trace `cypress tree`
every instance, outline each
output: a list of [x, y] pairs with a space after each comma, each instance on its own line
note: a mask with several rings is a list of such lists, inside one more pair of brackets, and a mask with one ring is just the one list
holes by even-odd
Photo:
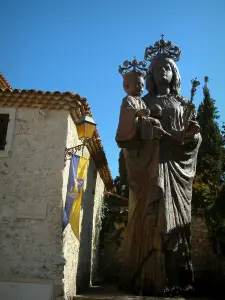
[[211, 98], [210, 92], [208, 86], [208, 78], [206, 75], [205, 79], [205, 83], [203, 87], [203, 100], [199, 106], [197, 116], [197, 120], [201, 128], [202, 142], [199, 151], [197, 164], [196, 175], [194, 183], [193, 194], [193, 208], [203, 208], [215, 202], [218, 192], [220, 186], [223, 180], [224, 166], [224, 156], [223, 137], [218, 124], [217, 121], [219, 118], [218, 111], [215, 105], [215, 100]]

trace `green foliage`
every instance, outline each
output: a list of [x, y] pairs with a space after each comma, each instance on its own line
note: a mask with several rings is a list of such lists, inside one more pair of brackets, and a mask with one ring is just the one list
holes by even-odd
[[[203, 181], [203, 177], [201, 174], [197, 174], [194, 181], [193, 186], [193, 201], [192, 206], [193, 204], [193, 210], [198, 211], [199, 209], [203, 209], [209, 207], [213, 202], [214, 204], [216, 197], [217, 199], [218, 189], [219, 187], [213, 183], [209, 181]], [[205, 178], [207, 176], [205, 175], [204, 175]]]
[[193, 187], [193, 209], [196, 210], [207, 207], [215, 202], [217, 198], [220, 186], [224, 180], [225, 152], [223, 144], [223, 135], [221, 131], [217, 122], [219, 118], [218, 110], [215, 105], [215, 101], [211, 97], [209, 89], [207, 85], [208, 81], [208, 77], [205, 77], [205, 84], [203, 88], [203, 100], [199, 106], [197, 116], [197, 120], [201, 128], [202, 142], [199, 150], [196, 174]]
[[212, 236], [213, 248], [214, 252], [218, 253], [218, 248], [221, 250], [219, 250], [224, 256], [225, 254], [225, 200], [225, 184], [221, 184], [223, 185], [220, 187], [218, 195], [215, 202], [206, 212], [206, 216], [207, 224], [211, 232]]
[[193, 198], [192, 202], [194, 211], [198, 211], [200, 209], [205, 209], [207, 222], [208, 226], [211, 231], [213, 240], [215, 245], [219, 243], [225, 243], [225, 175], [224, 177], [225, 171], [225, 124], [220, 128], [217, 122], [219, 115], [218, 111], [215, 105], [215, 101], [211, 97], [209, 89], [207, 85], [208, 81], [208, 77], [205, 77], [205, 84], [203, 88], [203, 99], [198, 109], [197, 120], [201, 128], [202, 142], [199, 150], [196, 174], [193, 186]]
[[118, 200], [117, 205], [113, 205], [111, 201], [110, 201], [113, 196], [110, 196], [105, 202], [103, 208], [102, 214], [103, 218], [102, 227], [102, 232], [110, 234], [110, 233], [115, 231], [115, 229], [116, 223], [127, 223], [128, 207], [123, 207], [119, 205], [119, 201]]
[[119, 160], [118, 158], [119, 166], [119, 176], [116, 177], [114, 181], [114, 182], [116, 189], [117, 194], [124, 197], [128, 198], [129, 196], [129, 188], [127, 180], [127, 174], [125, 160], [123, 150], [121, 150], [119, 154]]
[[129, 188], [127, 184], [122, 184], [120, 177], [121, 176], [117, 176], [114, 181], [114, 184], [116, 188], [116, 194], [121, 196], [124, 197], [128, 198], [129, 196]]
[[[114, 232], [116, 223], [127, 223], [128, 209], [128, 202], [125, 200], [118, 199], [116, 196], [110, 195], [105, 200], [104, 204], [102, 208], [102, 234], [107, 233]], [[128, 199], [129, 197], [129, 187], [127, 181], [127, 176], [124, 156], [123, 154], [123, 150], [121, 150], [119, 156], [119, 176], [117, 176], [114, 180], [114, 184], [116, 188], [116, 194], [120, 196], [124, 197]]]

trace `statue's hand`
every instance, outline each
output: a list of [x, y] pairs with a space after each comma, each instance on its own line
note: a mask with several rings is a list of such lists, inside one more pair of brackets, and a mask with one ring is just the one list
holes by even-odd
[[189, 125], [188, 125], [187, 129], [185, 129], [184, 137], [188, 139], [191, 138], [193, 138], [195, 135], [196, 134], [200, 132], [200, 128], [199, 124], [195, 121], [189, 121]]
[[161, 124], [159, 120], [154, 118], [150, 118], [152, 119], [152, 125], [158, 127], [162, 128]]
[[153, 126], [153, 137], [156, 139], [160, 140], [166, 133], [163, 129], [159, 127]]
[[146, 117], [150, 116], [150, 110], [146, 108], [147, 109], [141, 109], [136, 112], [137, 117]]
[[162, 127], [160, 121], [157, 119], [151, 117], [147, 117], [149, 118], [146, 118], [146, 121], [151, 123], [153, 126], [160, 127], [161, 128]]
[[160, 127], [162, 127], [160, 122], [159, 120], [152, 117], [148, 117], [150, 116], [146, 117], [141, 117], [141, 120], [145, 122], [146, 123], [150, 123], [154, 126], [162, 128]]

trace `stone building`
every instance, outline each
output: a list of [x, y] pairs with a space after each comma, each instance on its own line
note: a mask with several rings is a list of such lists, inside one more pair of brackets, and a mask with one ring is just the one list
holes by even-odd
[[87, 100], [74, 93], [48, 92], [29, 90], [18, 90], [12, 88], [2, 75], [0, 75], [0, 224], [0, 299], [4, 300], [7, 293], [7, 300], [16, 299], [20, 300], [37, 299], [62, 299], [64, 294], [66, 299], [71, 299], [79, 291], [83, 290], [89, 286], [91, 274], [91, 270], [95, 269], [98, 261], [98, 246], [100, 226], [100, 214], [104, 191], [113, 189], [113, 183], [107, 161], [97, 129], [93, 137], [84, 150], [84, 156], [89, 157], [89, 164], [84, 188], [80, 222], [80, 243], [75, 237], [69, 224], [62, 235], [62, 218], [66, 195], [69, 169], [69, 161], [64, 161], [66, 149], [80, 144], [77, 134], [75, 123], [80, 117], [91, 113]]

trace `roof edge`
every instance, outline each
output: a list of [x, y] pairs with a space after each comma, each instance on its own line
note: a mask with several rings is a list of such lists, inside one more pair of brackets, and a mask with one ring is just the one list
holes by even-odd
[[8, 89], [12, 90], [12, 86], [11, 86], [3, 75], [4, 74], [0, 73], [0, 88], [3, 87], [4, 89]]
[[[57, 91], [55, 92], [47, 92], [32, 90], [22, 90], [5, 88], [1, 89], [0, 87], [0, 107], [8, 107], [41, 108], [46, 108], [60, 110], [65, 110], [69, 111], [74, 123], [81, 117], [86, 115], [93, 116], [89, 105], [86, 99], [75, 93], [66, 92], [62, 93]], [[91, 157], [94, 161], [99, 174], [105, 185], [107, 191], [114, 191], [114, 185], [111, 173], [109, 168], [108, 163], [103, 147], [97, 128], [96, 129], [92, 138], [88, 143], [87, 148]], [[8, 84], [4, 82], [5, 86]]]

